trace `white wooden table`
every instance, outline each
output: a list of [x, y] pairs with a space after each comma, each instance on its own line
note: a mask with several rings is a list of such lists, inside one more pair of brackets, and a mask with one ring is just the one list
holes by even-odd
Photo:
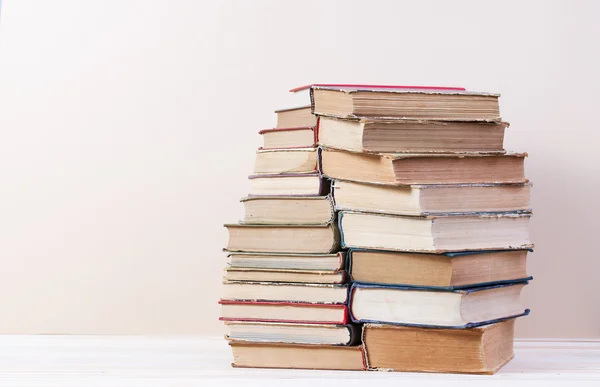
[[557, 342], [539, 341], [516, 342], [515, 359], [494, 376], [401, 373], [239, 369], [232, 368], [230, 350], [222, 338], [206, 337], [82, 336], [42, 336], [0, 336], [0, 386], [54, 386], [58, 387], [103, 386], [119, 387], [192, 386], [317, 386], [393, 386], [397, 387], [428, 386], [545, 386], [600, 386], [600, 341]]

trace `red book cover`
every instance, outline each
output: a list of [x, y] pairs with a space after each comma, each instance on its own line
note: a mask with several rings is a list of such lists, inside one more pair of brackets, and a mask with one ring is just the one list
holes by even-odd
[[289, 91], [294, 93], [306, 90], [313, 86], [328, 87], [346, 88], [363, 89], [406, 89], [429, 90], [442, 90], [465, 91], [466, 89], [462, 87], [436, 86], [419, 86], [397, 85], [380, 85], [358, 84], [325, 84], [315, 83], [294, 88]]
[[308, 130], [313, 130], [316, 128], [314, 127], [293, 127], [291, 128], [272, 128], [262, 129], [257, 133], [262, 134], [272, 132], [289, 131]]

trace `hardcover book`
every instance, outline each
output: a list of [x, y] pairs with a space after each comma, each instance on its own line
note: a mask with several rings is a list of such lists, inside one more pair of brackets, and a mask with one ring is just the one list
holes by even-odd
[[348, 260], [347, 269], [352, 281], [365, 284], [383, 284], [413, 287], [446, 289], [450, 290], [515, 282], [521, 282], [532, 279], [526, 272], [526, 259], [528, 250], [507, 250], [445, 253], [441, 254], [411, 253], [356, 249], [349, 249], [348, 254]]
[[261, 149], [273, 149], [296, 148], [300, 148], [304, 147], [311, 148], [315, 147], [317, 143], [317, 136], [316, 127], [298, 127], [294, 128], [276, 128], [259, 130], [259, 134], [263, 137], [263, 145]]
[[363, 341], [365, 348], [367, 365], [371, 370], [388, 371], [427, 372], [493, 374], [513, 358], [514, 318], [503, 322], [470, 329], [439, 329], [395, 326], [375, 324], [365, 324], [363, 331]]
[[329, 194], [331, 183], [317, 172], [313, 173], [298, 173], [276, 174], [267, 174], [253, 175], [249, 176], [251, 186], [251, 190], [249, 196], [272, 196], [276, 195], [281, 196], [325, 196]]
[[316, 196], [312, 197], [300, 196], [254, 196], [241, 199], [245, 209], [244, 223], [249, 224], [288, 224], [286, 225], [297, 224], [325, 225], [334, 221], [335, 217], [335, 213], [331, 196]]
[[349, 181], [335, 180], [332, 184], [332, 192], [336, 210], [344, 210], [402, 215], [420, 215], [452, 213], [525, 211], [530, 209], [530, 184], [470, 184], [448, 185], [422, 185], [400, 186], [361, 183]]
[[266, 343], [279, 343], [329, 345], [352, 345], [360, 343], [360, 327], [353, 325], [311, 324], [260, 322], [230, 321], [225, 321], [226, 333], [226, 340]]
[[493, 153], [503, 152], [503, 142], [505, 129], [509, 123], [460, 122], [456, 121], [398, 120], [388, 121], [381, 121], [365, 119], [357, 120], [344, 120], [326, 117], [319, 117], [318, 143], [325, 147], [362, 152], [393, 153], [444, 153], [486, 152]]
[[313, 116], [310, 105], [308, 106], [304, 106], [285, 109], [276, 110], [275, 112], [277, 116], [277, 123], [276, 128], [310, 127], [315, 127], [317, 123], [317, 118], [314, 114]]
[[475, 213], [446, 215], [406, 216], [340, 211], [338, 217], [342, 248], [361, 248], [365, 249], [438, 253], [483, 250], [516, 250], [533, 248], [529, 238], [529, 225], [530, 213]]
[[501, 122], [499, 110], [498, 94], [475, 92], [463, 90], [415, 89], [382, 87], [340, 86], [314, 86], [310, 88], [312, 112], [316, 115], [343, 118], [351, 118], [370, 117], [379, 119], [392, 118], [407, 118], [452, 121], [478, 121]]
[[314, 173], [318, 171], [318, 149], [314, 148], [292, 148], [288, 149], [257, 150], [254, 172], [256, 174], [274, 174], [297, 173]]
[[328, 178], [340, 180], [348, 180], [360, 182], [395, 185], [455, 184], [490, 183], [524, 183], [528, 181], [524, 174], [524, 163], [525, 153], [492, 154], [488, 153], [442, 154], [376, 154], [358, 153], [324, 148], [321, 153], [323, 174]]
[[318, 284], [312, 283], [308, 284], [294, 283], [264, 282], [230, 281], [223, 282], [223, 299], [229, 300], [248, 301], [267, 301], [290, 302], [331, 304], [345, 304], [348, 299], [348, 286], [344, 284]]
[[228, 254], [227, 259], [227, 266], [241, 268], [289, 269], [310, 270], [327, 270], [331, 271], [345, 269], [346, 253], [341, 251], [329, 254], [309, 254], [287, 253], [249, 252], [232, 252], [225, 250]]
[[230, 341], [234, 359], [232, 367], [267, 368], [307, 369], [324, 370], [365, 370], [366, 366], [362, 346], [346, 346], [324, 345], [268, 343], [262, 343], [239, 341]]
[[306, 283], [340, 284], [345, 283], [347, 277], [346, 272], [342, 270], [326, 271], [322, 270], [318, 271], [314, 270], [282, 269], [264, 269], [242, 268], [234, 268], [230, 267], [225, 269], [224, 281], [273, 282]]
[[351, 288], [349, 306], [350, 316], [353, 322], [360, 323], [380, 323], [413, 326], [445, 328], [471, 328], [526, 315], [530, 312], [520, 303], [520, 292], [527, 282], [517, 283], [484, 287], [471, 288], [462, 290], [448, 290], [417, 288], [387, 285], [370, 285], [354, 283]]
[[240, 223], [238, 224], [226, 224], [225, 226], [229, 232], [229, 242], [226, 250], [233, 251], [257, 252], [292, 253], [329, 253], [336, 252], [339, 248], [339, 232], [335, 224], [323, 225], [324, 226], [312, 225], [262, 225], [244, 224]]
[[273, 322], [283, 322], [303, 324], [329, 324], [344, 325], [350, 322], [347, 306], [346, 304], [325, 304], [301, 302], [246, 301], [234, 300], [220, 300], [221, 308], [221, 315], [220, 320], [225, 321]]

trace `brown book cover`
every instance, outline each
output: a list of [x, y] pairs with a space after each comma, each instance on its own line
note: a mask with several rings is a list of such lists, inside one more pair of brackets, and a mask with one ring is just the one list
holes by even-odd
[[329, 370], [366, 370], [366, 365], [364, 353], [362, 346], [344, 346], [301, 344], [263, 343], [231, 341], [229, 343], [232, 349], [234, 361], [232, 367], [257, 368], [275, 368], [298, 369]]
[[389, 371], [455, 373], [493, 374], [513, 358], [514, 319], [506, 321], [471, 329], [442, 329], [407, 327], [373, 324], [366, 324], [363, 329], [363, 341], [365, 348], [367, 365], [370, 370]]
[[474, 121], [497, 122], [501, 121], [499, 109], [499, 94], [461, 90], [425, 88], [362, 86], [336, 86], [326, 85], [320, 86], [314, 85], [310, 88], [311, 106], [312, 113], [319, 116], [325, 116], [355, 119], [363, 117], [370, 117], [374, 119], [388, 119], [407, 118], [452, 121]]
[[371, 154], [337, 150], [324, 147], [321, 153], [322, 172], [327, 178], [360, 182], [393, 185], [446, 184], [524, 183], [529, 180], [525, 177], [524, 160], [527, 154], [510, 152], [504, 154], [484, 153], [424, 154], [411, 153], [407, 154]]
[[260, 225], [239, 223], [225, 225], [229, 232], [229, 242], [226, 249], [230, 251], [259, 252], [288, 253], [332, 253], [339, 250], [340, 240], [340, 235], [335, 222], [328, 225]]

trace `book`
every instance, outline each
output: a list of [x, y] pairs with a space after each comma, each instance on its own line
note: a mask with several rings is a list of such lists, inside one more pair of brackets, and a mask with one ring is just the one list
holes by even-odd
[[358, 323], [382, 323], [415, 326], [454, 328], [469, 328], [507, 319], [527, 315], [530, 311], [524, 308], [520, 301], [520, 292], [527, 282], [466, 289], [462, 290], [448, 290], [412, 288], [388, 285], [371, 285], [354, 283], [350, 291], [349, 313], [352, 321]]
[[315, 148], [299, 148], [295, 149], [257, 150], [254, 171], [255, 174], [273, 174], [296, 173], [315, 173], [318, 169], [318, 150]]
[[311, 174], [305, 173], [271, 174], [253, 175], [249, 176], [251, 187], [249, 196], [271, 196], [275, 195], [308, 196], [324, 196], [330, 193], [330, 183], [316, 172]]
[[227, 267], [252, 268], [279, 269], [321, 270], [341, 270], [345, 268], [346, 253], [341, 251], [330, 254], [294, 254], [290, 253], [286, 254], [268, 253], [231, 252], [227, 251]]
[[375, 121], [366, 119], [358, 120], [344, 120], [326, 117], [321, 117], [319, 121], [318, 144], [326, 147], [363, 152], [396, 153], [408, 152], [419, 153], [452, 152], [503, 152], [503, 144], [504, 134], [507, 123], [466, 122], [450, 121], [395, 120], [391, 121]]
[[311, 148], [316, 146], [317, 135], [315, 127], [298, 127], [294, 128], [280, 128], [264, 129], [259, 131], [259, 134], [262, 135], [263, 141], [262, 149], [300, 148], [304, 147]]
[[222, 299], [231, 300], [256, 301], [272, 301], [291, 302], [312, 303], [335, 304], [342, 304], [346, 303], [348, 294], [348, 285], [312, 284], [261, 282], [227, 281], [223, 283], [223, 295]]
[[501, 121], [498, 99], [498, 94], [485, 93], [462, 90], [447, 90], [411, 89], [380, 87], [372, 87], [312, 86], [310, 90], [312, 112], [316, 115], [343, 118], [371, 117], [378, 118], [408, 118], [450, 121], [488, 121], [497, 122]]
[[284, 322], [308, 324], [348, 324], [350, 321], [346, 304], [326, 304], [295, 302], [242, 301], [230, 300], [220, 300], [221, 308], [221, 321]]
[[331, 253], [337, 251], [339, 247], [339, 232], [334, 224], [321, 226], [315, 225], [253, 225], [241, 224], [226, 224], [225, 226], [229, 232], [229, 242], [226, 250], [234, 251], [257, 252], [294, 253]]
[[340, 345], [350, 345], [360, 342], [360, 328], [354, 325], [309, 324], [261, 322], [225, 321], [226, 333], [226, 340], [253, 342], [276, 343], [311, 344]]
[[321, 153], [322, 161], [322, 171], [325, 176], [332, 179], [395, 185], [430, 184], [492, 183], [523, 183], [528, 181], [524, 175], [524, 163], [525, 153], [513, 153], [497, 154], [481, 153], [447, 154], [374, 154], [350, 152], [324, 148]]
[[407, 286], [453, 289], [514, 282], [520, 282], [530, 279], [526, 271], [526, 259], [528, 250], [505, 250], [438, 254], [394, 252], [370, 250], [352, 249], [348, 253], [348, 270], [352, 281], [370, 284], [383, 284]]
[[283, 128], [306, 127], [315, 127], [317, 124], [317, 117], [313, 115], [310, 106], [303, 106], [286, 109], [275, 110], [277, 117], [277, 123], [276, 128]]
[[425, 252], [437, 253], [476, 250], [499, 250], [526, 249], [532, 247], [529, 237], [529, 225], [530, 213], [478, 213], [451, 215], [406, 216], [342, 211], [337, 214], [341, 236], [341, 244], [343, 248], [359, 248], [381, 250]]
[[272, 343], [262, 343], [238, 341], [230, 341], [234, 360], [232, 367], [263, 368], [312, 369], [317, 370], [365, 370], [366, 368], [362, 346], [346, 346]]
[[363, 89], [367, 88], [384, 89], [402, 89], [429, 90], [434, 91], [438, 90], [457, 91], [466, 91], [466, 88], [454, 86], [429, 86], [421, 85], [417, 86], [413, 85], [384, 85], [362, 84], [336, 84], [330, 83], [326, 84], [320, 83], [314, 83], [312, 84], [304, 85], [288, 90], [296, 95], [304, 95], [307, 91], [310, 98], [310, 91], [311, 87], [327, 87], [348, 88]]
[[395, 85], [379, 85], [357, 84], [309, 84], [291, 89], [289, 94], [284, 98], [286, 105], [291, 106], [302, 107], [311, 102], [310, 92], [311, 86], [330, 87], [357, 88], [379, 88], [402, 89], [406, 89], [410, 90], [413, 89], [429, 91], [435, 91], [439, 90], [444, 91], [465, 91], [466, 89], [462, 87], [432, 86], [417, 86]]
[[401, 215], [421, 215], [447, 213], [491, 212], [525, 211], [530, 209], [530, 195], [531, 187], [529, 183], [513, 184], [469, 184], [447, 185], [422, 185], [400, 186], [361, 183], [349, 181], [335, 180], [332, 185], [332, 193], [335, 200], [335, 210], [350, 210]]
[[225, 273], [224, 280], [229, 281], [273, 282], [308, 283], [314, 283], [337, 284], [345, 283], [346, 279], [346, 272], [342, 270], [329, 271], [325, 271], [289, 269], [264, 269], [242, 268], [234, 268], [230, 267], [225, 269]]
[[470, 329], [440, 329], [407, 327], [373, 324], [365, 324], [363, 331], [363, 340], [365, 348], [367, 364], [370, 370], [393, 371], [493, 374], [513, 358], [514, 318], [506, 321]]
[[262, 196], [260, 197], [248, 197], [241, 200], [244, 206], [245, 212], [244, 222], [250, 224], [329, 224], [335, 219], [332, 196], [317, 196], [313, 197], [291, 196]]

